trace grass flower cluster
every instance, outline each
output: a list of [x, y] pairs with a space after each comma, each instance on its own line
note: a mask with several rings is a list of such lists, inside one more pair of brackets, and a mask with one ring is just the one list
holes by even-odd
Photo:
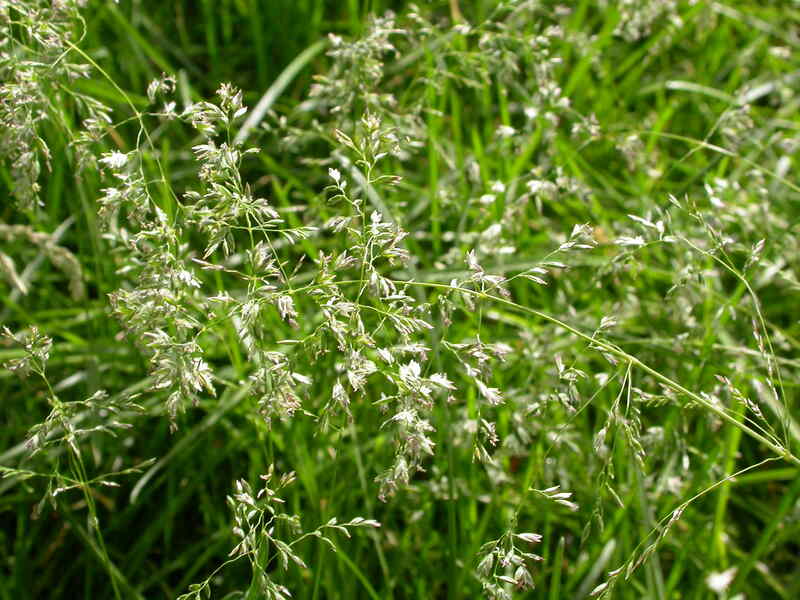
[[794, 598], [800, 594], [795, 561], [800, 523], [800, 425], [798, 421], [798, 185], [793, 177], [800, 125], [797, 112], [798, 14], [783, 3], [601, 0], [437, 0], [418, 5], [404, 2], [224, 1], [0, 0], [0, 389], [6, 410], [0, 450], [0, 598], [377, 599]]

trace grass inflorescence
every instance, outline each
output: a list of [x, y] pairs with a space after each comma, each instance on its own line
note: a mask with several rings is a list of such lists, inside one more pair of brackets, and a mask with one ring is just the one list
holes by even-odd
[[407, 2], [220, 1], [0, 0], [0, 325], [0, 389], [6, 405], [0, 457], [0, 598], [473, 598], [795, 598], [800, 452], [797, 399], [798, 186], [793, 175], [797, 136], [797, 11], [781, 2], [499, 0]]

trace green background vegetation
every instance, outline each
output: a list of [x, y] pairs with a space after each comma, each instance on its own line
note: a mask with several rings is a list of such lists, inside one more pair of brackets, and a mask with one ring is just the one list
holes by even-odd
[[[273, 462], [279, 472], [295, 470], [299, 481], [284, 492], [287, 508], [311, 528], [332, 518], [370, 517], [382, 522], [378, 531], [337, 538], [338, 553], [311, 539], [299, 547], [308, 569], [294, 567], [274, 576], [298, 598], [473, 598], [481, 593], [474, 574], [478, 549], [517, 520], [518, 530], [542, 533], [532, 589], [519, 598], [581, 598], [637, 551], [660, 521], [682, 502], [775, 453], [680, 395], [665, 395], [656, 378], [634, 367], [632, 385], [660, 397], [636, 409], [634, 438], [618, 430], [610, 457], [599, 457], [593, 444], [624, 384], [624, 372], [572, 335], [533, 314], [488, 301], [477, 311], [458, 311], [445, 335], [451, 342], [475, 338], [510, 343], [513, 355], [493, 370], [492, 383], [516, 400], [494, 411], [500, 439], [514, 432], [518, 419], [527, 421], [523, 451], [502, 453], [496, 472], [479, 465], [444, 424], [456, 418], [456, 409], [444, 403], [434, 409], [436, 456], [408, 489], [382, 504], [373, 480], [391, 461], [391, 442], [380, 426], [386, 418], [366, 402], [354, 407], [353, 423], [324, 434], [304, 415], [266, 428], [235, 384], [249, 374], [232, 333], [207, 340], [206, 358], [226, 385], [181, 415], [173, 434], [159, 395], [148, 393], [148, 360], [109, 314], [107, 295], [125, 284], [119, 260], [100, 234], [95, 201], [108, 181], [92, 170], [78, 174], [62, 128], [43, 124], [42, 134], [52, 151], [51, 168], [41, 176], [43, 208], [24, 214], [13, 206], [8, 168], [0, 167], [0, 222], [29, 224], [46, 233], [68, 223], [61, 241], [83, 266], [88, 299], [73, 301], [61, 273], [44, 261], [25, 297], [0, 282], [0, 323], [20, 331], [34, 324], [54, 339], [47, 376], [63, 401], [85, 398], [99, 389], [140, 391], [145, 413], [130, 418], [134, 428], [116, 438], [100, 436], [85, 445], [98, 470], [122, 468], [156, 457], [155, 467], [119, 478], [120, 488], [96, 488], [96, 509], [112, 566], [105, 564], [87, 525], [87, 508], [80, 492], [67, 492], [35, 514], [47, 483], [11, 476], [0, 481], [0, 599], [113, 597], [109, 567], [124, 598], [175, 598], [222, 563], [234, 544], [226, 499], [236, 478], [256, 482]], [[482, 232], [503, 215], [500, 203], [485, 209], [467, 201], [488, 192], [492, 181], [511, 182], [541, 165], [577, 180], [589, 191], [527, 208], [511, 232], [515, 253], [482, 261], [487, 272], [509, 274], [537, 264], [575, 224], [590, 223], [599, 246], [577, 256], [544, 287], [519, 278], [508, 286], [515, 303], [562, 319], [590, 334], [605, 315], [620, 321], [608, 335], [618, 347], [693, 392], [717, 393], [720, 374], [761, 404], [765, 417], [784, 435], [776, 410], [759, 395], [769, 380], [764, 354], [781, 369], [787, 447], [797, 455], [798, 315], [798, 192], [793, 145], [797, 131], [800, 6], [793, 2], [678, 2], [679, 24], [661, 17], [646, 37], [628, 41], [614, 34], [622, 10], [582, 0], [561, 21], [566, 30], [597, 36], [583, 49], [568, 41], [552, 51], [563, 59], [555, 75], [578, 114], [596, 114], [603, 133], [591, 143], [577, 142], [563, 126], [544, 142], [547, 124], [539, 124], [522, 147], [497, 141], [497, 127], [520, 122], [499, 78], [469, 89], [450, 81], [427, 85], [416, 63], [399, 67], [383, 79], [402, 107], [423, 97], [427, 140], [411, 161], [385, 167], [404, 178], [389, 198], [409, 237], [417, 281], [444, 284], [465, 271], [463, 264], [438, 264], [452, 248], [461, 255], [473, 246], [463, 232]], [[142, 111], [148, 82], [164, 73], [177, 75], [179, 104], [211, 97], [222, 81], [243, 89], [245, 104], [252, 108], [291, 62], [329, 33], [356, 39], [368, 29], [368, 14], [408, 10], [404, 2], [283, 0], [124, 0], [92, 3], [83, 11], [87, 27], [79, 47], [105, 71], [75, 82], [75, 88], [112, 106], [116, 122], [131, 115], [123, 93]], [[727, 597], [800, 598], [800, 481], [796, 465], [778, 459], [712, 489], [690, 504], [648, 562], [616, 588], [617, 598], [711, 599], [708, 574], [738, 568]], [[327, 157], [331, 148], [316, 140], [299, 155], [282, 148], [278, 134], [267, 132], [251, 139], [260, 150], [243, 171], [255, 190], [302, 223], [318, 223], [334, 213], [324, 200], [326, 170], [301, 159]], [[44, 385], [0, 369], [0, 467], [23, 468], [25, 432], [48, 414]], [[659, 243], [631, 249], [612, 243], [637, 229], [629, 214], [643, 217], [674, 209], [670, 226], [695, 241], [708, 231], [668, 202], [669, 195], [696, 201], [699, 213], [734, 242], [723, 266], [711, 255]], [[186, 189], [197, 175], [191, 164], [192, 132], [166, 125], [151, 132], [163, 167], [174, 190]], [[278, 114], [290, 114], [307, 98], [313, 75], [326, 72], [332, 61], [321, 51], [310, 57], [271, 107]], [[549, 396], [567, 389], [553, 368], [557, 352], [568, 366], [588, 374], [577, 382], [580, 410], [573, 414]], [[212, 586], [216, 598], [249, 587], [251, 573], [243, 560], [226, 568]], [[138, 126], [128, 121], [101, 143], [105, 151], [135, 149]], [[561, 484], [581, 509], [570, 511], [525, 490]], [[743, 94], [762, 85], [774, 86], [751, 101], [748, 126], [730, 125]], [[494, 2], [477, 0], [459, 6], [467, 23], [482, 23], [493, 11]], [[718, 178], [740, 187], [714, 208], [703, 187]], [[760, 352], [751, 325], [761, 314], [774, 347]], [[300, 245], [309, 256], [338, 247], [323, 235]], [[420, 2], [422, 12], [445, 20], [452, 15], [447, 2]], [[337, 356], [328, 354], [309, 366], [315, 373], [336, 373]], [[750, 247], [765, 238], [764, 261], [744, 271]], [[447, 370], [452, 357], [437, 347], [430, 357], [434, 370]], [[619, 148], [632, 133], [639, 143], [630, 163]], [[480, 164], [483, 189], [467, 177], [470, 157]], [[740, 421], [747, 410], [722, 391], [720, 396]], [[331, 379], [322, 377], [311, 396], [329, 396]], [[37, 252], [14, 247], [20, 267]], [[18, 358], [19, 350], [3, 345], [0, 359]], [[461, 380], [467, 404], [476, 402], [475, 391]], [[78, 119], [65, 107], [67, 127], [78, 129]], [[643, 438], [643, 462], [637, 461], [636, 438]], [[297, 306], [310, 320], [313, 303]], [[611, 373], [608, 387], [593, 375]], [[417, 62], [438, 60], [432, 50]], [[659, 426], [659, 443], [646, 439]]]

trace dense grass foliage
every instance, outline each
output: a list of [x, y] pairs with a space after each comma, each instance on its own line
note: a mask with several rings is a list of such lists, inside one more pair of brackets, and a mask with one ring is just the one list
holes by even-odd
[[3, 400], [0, 458], [0, 600], [38, 598], [574, 599], [593, 597], [637, 599], [799, 598], [800, 506], [798, 182], [800, 12], [793, 2], [638, 0], [433, 0], [426, 2], [279, 0], [0, 0], [0, 396]]

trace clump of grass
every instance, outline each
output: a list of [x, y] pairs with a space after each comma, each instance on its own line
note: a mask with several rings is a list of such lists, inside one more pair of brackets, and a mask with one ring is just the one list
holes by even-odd
[[[258, 2], [204, 8], [196, 29], [178, 15], [174, 45], [140, 6], [0, 1], [3, 147], [2, 186], [16, 201], [0, 212], [3, 320], [9, 320], [0, 379], [10, 403], [1, 489], [18, 525], [3, 535], [10, 594], [40, 593], [24, 565], [41, 547], [56, 566], [77, 547], [89, 551], [73, 566], [40, 578], [51, 597], [68, 596], [80, 581], [85, 592], [125, 597], [475, 597], [671, 597], [680, 590], [697, 597], [775, 594], [794, 597], [790, 566], [792, 518], [800, 487], [788, 483], [800, 464], [795, 404], [797, 334], [790, 307], [798, 287], [792, 214], [798, 188], [790, 177], [794, 144], [791, 37], [780, 34], [777, 10], [698, 3], [585, 2], [573, 7], [524, 0], [414, 6], [361, 19], [360, 3], [326, 13], [328, 37], [303, 50], [266, 91], [198, 79], [196, 35], [216, 76], [225, 68], [220, 44], [239, 18], [259, 16]], [[127, 33], [137, 59], [123, 68], [95, 30], [101, 20]], [[300, 2], [302, 15], [319, 24], [318, 7]], [[303, 64], [315, 75], [290, 86]], [[262, 56], [254, 67], [262, 84], [267, 69]]]

